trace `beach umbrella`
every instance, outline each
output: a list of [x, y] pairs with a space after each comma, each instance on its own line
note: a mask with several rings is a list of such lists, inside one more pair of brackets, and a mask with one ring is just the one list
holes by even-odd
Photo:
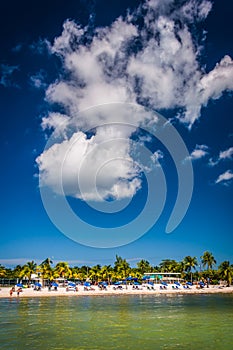
[[134, 279], [130, 276], [126, 278], [126, 281], [132, 281]]
[[143, 275], [142, 280], [146, 280], [151, 278], [148, 276], [144, 276]]
[[150, 281], [147, 283], [153, 286], [155, 284], [151, 281]]
[[180, 286], [180, 283], [176, 281], [173, 283], [178, 286]]
[[73, 282], [68, 282], [68, 286], [75, 287], [76, 287], [76, 284]]
[[186, 282], [186, 285], [192, 286], [192, 283], [190, 282]]
[[169, 285], [165, 282], [163, 281], [162, 281], [161, 284], [167, 286]]
[[55, 282], [53, 282], [52, 285], [54, 287], [58, 287], [58, 284]]
[[90, 282], [86, 282], [85, 281], [84, 286], [91, 286], [91, 283]]
[[139, 282], [135, 281], [134, 280], [134, 285], [141, 285]]
[[114, 285], [120, 285], [122, 283], [118, 281], [119, 282], [115, 282]]
[[22, 288], [23, 288], [23, 284], [19, 283], [17, 283], [16, 286]]
[[41, 283], [37, 282], [36, 281], [35, 286], [40, 287], [42, 287]]
[[104, 285], [107, 286], [108, 285], [107, 282], [103, 281], [99, 282], [100, 285]]

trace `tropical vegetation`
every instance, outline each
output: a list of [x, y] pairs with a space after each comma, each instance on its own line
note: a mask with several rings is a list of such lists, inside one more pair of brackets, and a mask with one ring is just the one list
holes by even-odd
[[97, 283], [101, 281], [106, 281], [109, 283], [130, 278], [142, 279], [144, 274], [150, 272], [169, 272], [177, 272], [181, 273], [181, 277], [187, 281], [193, 281], [206, 280], [211, 283], [216, 284], [221, 280], [226, 282], [227, 286], [231, 286], [233, 275], [233, 265], [228, 261], [221, 262], [217, 268], [213, 269], [216, 265], [216, 260], [211, 252], [206, 251], [200, 258], [199, 264], [197, 257], [185, 256], [180, 262], [173, 259], [164, 259], [156, 266], [152, 266], [149, 261], [142, 259], [136, 263], [136, 267], [131, 267], [129, 262], [125, 259], [117, 255], [113, 265], [102, 265], [98, 264], [93, 266], [84, 265], [80, 267], [76, 266], [72, 267], [66, 262], [59, 262], [54, 265], [52, 260], [48, 258], [43, 261], [38, 265], [33, 261], [28, 261], [24, 266], [18, 265], [12, 269], [0, 265], [0, 284], [3, 279], [9, 279], [25, 280], [29, 283], [33, 280], [33, 276], [38, 276], [41, 280], [53, 281], [61, 279], [66, 280], [66, 279], [84, 281], [88, 280], [93, 283]]

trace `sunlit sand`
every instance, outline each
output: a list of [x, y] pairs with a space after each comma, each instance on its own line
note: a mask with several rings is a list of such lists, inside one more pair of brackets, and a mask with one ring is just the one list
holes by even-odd
[[84, 290], [84, 286], [78, 286], [78, 291], [71, 290], [67, 291], [65, 287], [59, 287], [57, 291], [53, 290], [49, 291], [47, 287], [42, 288], [41, 290], [37, 291], [32, 288], [23, 288], [21, 292], [18, 295], [17, 290], [10, 295], [11, 287], [2, 287], [0, 291], [0, 298], [11, 298], [34, 297], [67, 296], [75, 296], [100, 295], [139, 295], [137, 294], [146, 295], [163, 295], [192, 294], [200, 294], [223, 293], [233, 293], [233, 286], [229, 287], [210, 286], [209, 288], [197, 289], [196, 286], [193, 286], [188, 289], [184, 289], [182, 286], [178, 289], [174, 288], [170, 285], [165, 289], [160, 289], [160, 285], [154, 285], [154, 289], [148, 289], [147, 285], [139, 286], [139, 289], [134, 289], [132, 285], [128, 285], [126, 289], [125, 285], [122, 289], [114, 289], [114, 286], [111, 285], [106, 288], [106, 290], [100, 290], [98, 286], [92, 286], [92, 289]]

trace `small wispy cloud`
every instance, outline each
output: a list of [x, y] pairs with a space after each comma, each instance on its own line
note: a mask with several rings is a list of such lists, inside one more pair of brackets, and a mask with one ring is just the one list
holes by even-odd
[[46, 74], [44, 70], [40, 70], [39, 72], [34, 75], [30, 77], [30, 81], [33, 86], [38, 89], [45, 89], [47, 86], [46, 81], [45, 83]]
[[40, 38], [39, 40], [35, 42], [30, 45], [30, 48], [33, 52], [38, 54], [41, 55], [46, 54], [44, 53], [50, 54], [51, 50], [51, 46], [50, 42], [46, 39], [42, 39]]
[[23, 44], [20, 43], [18, 44], [17, 45], [13, 47], [11, 51], [15, 53], [17, 53], [21, 51], [23, 47]]
[[226, 160], [231, 160], [233, 157], [233, 147], [229, 147], [231, 148], [226, 149], [228, 150], [222, 151], [218, 154], [220, 155], [215, 159], [211, 158], [209, 161], [209, 166], [215, 166], [221, 162], [221, 161]]
[[233, 156], [233, 147], [230, 147], [230, 148], [224, 151], [220, 152], [219, 157], [219, 159], [228, 159], [226, 158], [231, 159]]
[[14, 73], [14, 72], [19, 70], [19, 66], [13, 66], [6, 64], [1, 64], [0, 67], [0, 85], [2, 85], [4, 87], [14, 87], [18, 88], [19, 87], [13, 80], [12, 76]]
[[194, 161], [202, 158], [208, 155], [208, 146], [204, 145], [196, 145], [195, 149], [192, 151], [189, 157], [189, 159], [193, 160]]
[[227, 171], [220, 175], [219, 176], [215, 182], [216, 184], [221, 183], [225, 184], [226, 185], [230, 184], [229, 183], [233, 178], [233, 174], [231, 170], [227, 170]]

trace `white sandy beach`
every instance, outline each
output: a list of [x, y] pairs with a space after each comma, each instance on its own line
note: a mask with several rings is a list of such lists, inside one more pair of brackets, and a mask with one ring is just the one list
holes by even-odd
[[71, 290], [67, 291], [65, 287], [59, 287], [57, 291], [54, 290], [48, 291], [48, 288], [43, 288], [39, 291], [36, 291], [31, 288], [23, 288], [19, 295], [17, 295], [17, 292], [13, 292], [12, 296], [10, 296], [10, 291], [11, 287], [1, 287], [0, 294], [0, 298], [15, 298], [34, 297], [67, 296], [74, 296], [99, 295], [138, 295], [138, 294], [143, 295], [163, 295], [190, 294], [200, 294], [223, 293], [233, 293], [233, 286], [229, 287], [210, 286], [209, 288], [197, 289], [194, 285], [189, 289], [185, 289], [182, 287], [178, 289], [174, 289], [169, 285], [167, 289], [161, 290], [158, 284], [154, 286], [154, 290], [150, 289], [150, 290], [145, 286], [140, 289], [133, 289], [131, 285], [129, 285], [126, 290], [125, 286], [122, 290], [112, 288], [114, 286], [108, 286], [106, 290], [100, 290], [97, 285], [92, 288], [95, 290], [84, 290], [84, 286], [79, 286], [78, 291]]

